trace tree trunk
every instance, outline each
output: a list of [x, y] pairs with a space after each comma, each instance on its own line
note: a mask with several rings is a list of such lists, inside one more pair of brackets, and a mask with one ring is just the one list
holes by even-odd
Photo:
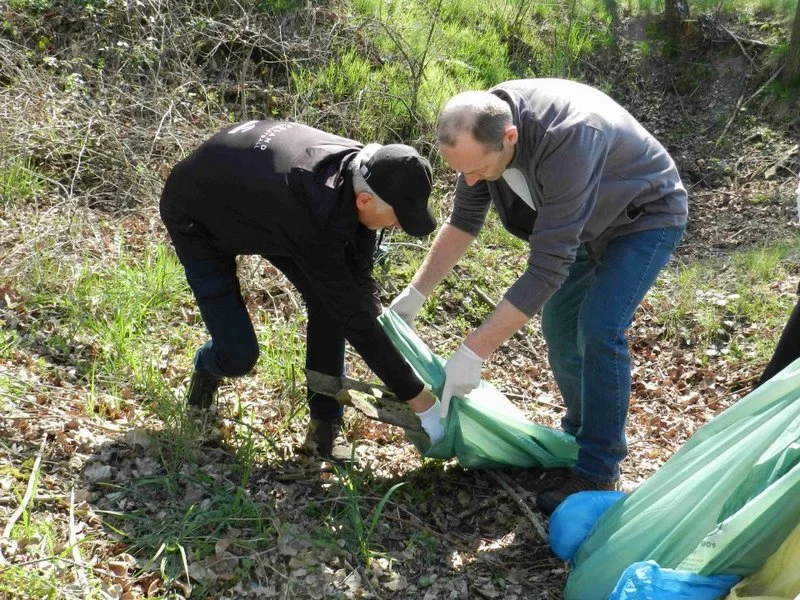
[[689, 18], [689, 9], [687, 0], [665, 0], [664, 18], [668, 37], [674, 48], [677, 49], [683, 38], [683, 29], [682, 25], [684, 20]]
[[664, 14], [666, 27], [668, 36], [671, 42], [677, 47], [681, 38], [681, 13], [679, 7], [679, 0], [665, 0], [665, 10]]
[[786, 64], [783, 75], [784, 82], [787, 86], [791, 86], [800, 84], [800, 3], [798, 3], [793, 25], [788, 55], [786, 60]]

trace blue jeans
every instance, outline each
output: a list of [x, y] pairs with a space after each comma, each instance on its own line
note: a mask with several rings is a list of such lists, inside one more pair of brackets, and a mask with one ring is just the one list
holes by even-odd
[[561, 428], [575, 436], [579, 446], [578, 459], [573, 470], [579, 476], [601, 483], [616, 482], [620, 475], [619, 464], [627, 454], [625, 429], [631, 389], [630, 356], [626, 332], [632, 322], [633, 314], [681, 239], [685, 228], [675, 227], [638, 232], [612, 239], [599, 259], [590, 256], [585, 246], [581, 245], [564, 283], [542, 308], [542, 331], [548, 347], [548, 358], [566, 407]]
[[[195, 354], [195, 369], [206, 376], [217, 378], [242, 376], [250, 372], [255, 365], [259, 355], [258, 342], [242, 296], [236, 270], [235, 256], [220, 256], [219, 258], [197, 259], [181, 257], [187, 279], [211, 338]], [[344, 372], [345, 339], [340, 328], [315, 294], [309, 281], [293, 260], [285, 257], [269, 256], [268, 260], [286, 275], [301, 294], [306, 304], [308, 316], [306, 356], [305, 368], [340, 377]], [[334, 398], [308, 391], [310, 418], [328, 420], [342, 415], [343, 409]]]

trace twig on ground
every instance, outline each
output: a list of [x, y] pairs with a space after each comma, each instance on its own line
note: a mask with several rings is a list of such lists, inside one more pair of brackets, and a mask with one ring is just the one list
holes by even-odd
[[433, 528], [424, 522], [418, 522], [389, 513], [385, 513], [382, 518], [404, 524], [417, 529], [422, 530], [431, 535], [449, 544], [461, 552], [470, 552], [474, 550], [470, 545], [467, 540], [450, 529], [443, 529], [444, 533]]
[[[64, 500], [64, 494], [36, 494], [32, 499], [32, 501], [37, 502], [55, 502]], [[0, 505], [7, 505], [12, 504], [14, 499], [10, 497], [4, 497], [0, 499]]]
[[[68, 421], [74, 419], [75, 415], [70, 414], [53, 406], [42, 405], [35, 401], [19, 395], [15, 400], [20, 403], [25, 403], [35, 407], [36, 411], [40, 411], [49, 415], [63, 418]], [[120, 433], [125, 430], [121, 427], [113, 424], [91, 419], [84, 419], [81, 425], [114, 433]], [[30, 415], [24, 415], [4, 416], [0, 415], [0, 419], [12, 420], [19, 419], [41, 419], [41, 415], [32, 414]]]
[[77, 530], [75, 522], [74, 499], [74, 488], [72, 488], [70, 494], [69, 519], [69, 543], [71, 547], [72, 558], [77, 568], [74, 574], [75, 580], [81, 587], [82, 590], [88, 592], [88, 579], [85, 570], [85, 566], [79, 548], [77, 536]]
[[747, 53], [742, 44], [739, 37], [737, 36], [727, 28], [724, 25], [720, 24], [720, 26], [735, 42], [739, 47], [742, 53], [748, 60], [753, 68], [757, 71], [758, 69], [752, 57]]
[[511, 398], [518, 398], [523, 400], [528, 401], [547, 406], [556, 410], [562, 411], [566, 408], [563, 406], [536, 398], [530, 397], [524, 394], [520, 394], [512, 393], [507, 391], [503, 391], [504, 395]]
[[744, 95], [740, 96], [739, 100], [732, 114], [721, 133], [715, 142], [715, 147], [718, 146], [732, 124], [736, 116], [744, 107], [764, 90], [779, 76], [785, 65], [781, 65], [769, 79], [755, 92], [743, 102]]
[[75, 566], [73, 562], [58, 555], [53, 555], [45, 557], [17, 563], [1, 568], [0, 569], [0, 575], [13, 568], [18, 568], [37, 564], [45, 562], [63, 563], [63, 564]]
[[513, 488], [506, 480], [506, 478], [503, 474], [492, 471], [487, 472], [504, 490], [517, 504], [520, 508], [525, 516], [530, 520], [541, 539], [546, 542], [548, 538], [547, 532], [541, 517], [531, 510], [531, 509], [525, 501]]
[[461, 520], [465, 519], [492, 506], [497, 504], [499, 497], [498, 495], [494, 495], [480, 503], [458, 514], [457, 517]]

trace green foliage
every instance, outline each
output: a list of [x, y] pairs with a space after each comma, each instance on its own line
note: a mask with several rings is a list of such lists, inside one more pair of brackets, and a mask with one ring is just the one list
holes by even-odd
[[52, 5], [52, 0], [8, 0], [8, 8], [15, 10], [20, 10], [43, 11], [49, 9]]
[[680, 69], [679, 69], [675, 76], [674, 82], [676, 90], [682, 94], [692, 94], [698, 87], [708, 83], [707, 82], [715, 75], [714, 68], [707, 63], [693, 62]]
[[651, 293], [655, 305], [658, 322], [664, 327], [667, 337], [682, 340], [689, 346], [696, 346], [705, 351], [707, 355], [730, 354], [735, 358], [767, 360], [774, 348], [775, 338], [782, 331], [790, 306], [787, 298], [776, 295], [772, 287], [775, 282], [787, 278], [785, 260], [800, 251], [800, 237], [772, 244], [734, 252], [728, 258], [694, 262], [665, 272]]
[[111, 263], [105, 261], [99, 269], [83, 265], [73, 288], [62, 300], [67, 313], [67, 318], [76, 328], [90, 334], [99, 350], [96, 368], [100, 375], [112, 379], [118, 378], [121, 373], [128, 373], [133, 379], [134, 384], [146, 388], [156, 385], [161, 379], [153, 350], [157, 332], [155, 316], [161, 311], [174, 306], [185, 287], [182, 270], [174, 255], [161, 244], [148, 247], [140, 262], [123, 248]]
[[570, 75], [575, 64], [597, 46], [611, 44], [610, 18], [602, 3], [573, 4], [565, 8], [546, 6], [518, 0], [455, 0], [451, 1], [425, 0], [400, 1], [355, 0], [351, 6], [359, 18], [365, 18], [356, 32], [355, 40], [332, 49], [337, 58], [292, 69], [292, 80], [300, 98], [301, 119], [330, 126], [336, 131], [370, 140], [408, 140], [430, 131], [442, 104], [456, 92], [467, 89], [486, 89], [505, 80], [533, 76]]
[[372, 515], [367, 523], [367, 517], [362, 511], [362, 504], [366, 499], [362, 494], [364, 482], [352, 466], [348, 464], [346, 468], [335, 468], [336, 473], [344, 501], [344, 512], [348, 519], [358, 554], [367, 565], [380, 553], [372, 548], [371, 540], [386, 505], [396, 491], [406, 483], [402, 482], [393, 485], [384, 493], [373, 510]]
[[[252, 551], [274, 542], [274, 532], [264, 519], [244, 488], [226, 483], [218, 483], [215, 477], [199, 468], [187, 466], [183, 472], [172, 475], [145, 477], [132, 480], [123, 486], [115, 486], [114, 494], [119, 498], [126, 498], [131, 509], [124, 511], [98, 511], [104, 514], [108, 525], [133, 552], [160, 572], [168, 590], [179, 579], [188, 579], [187, 557], [190, 553], [194, 560], [200, 560], [214, 554], [216, 541], [231, 527], [249, 532], [246, 539], [238, 538], [231, 544], [230, 550]], [[186, 503], [186, 486], [202, 492], [202, 502]], [[155, 522], [147, 505], [153, 501], [159, 504], [161, 518]]]
[[43, 183], [31, 160], [18, 157], [12, 157], [4, 162], [0, 162], [0, 206], [33, 200], [43, 189]]
[[496, 29], [492, 28], [474, 30], [457, 22], [443, 24], [441, 34], [442, 47], [447, 48], [447, 53], [438, 57], [439, 66], [450, 78], [452, 87], [459, 89], [484, 89], [514, 77], [508, 68], [508, 50]]
[[58, 579], [57, 571], [52, 569], [42, 574], [38, 569], [34, 569], [29, 566], [21, 566], [11, 565], [0, 570], [0, 597], [10, 600], [28, 600], [33, 597], [42, 600], [55, 600], [61, 597], [60, 591], [62, 586]]
[[715, 11], [724, 14], [738, 16], [744, 23], [755, 14], [765, 11], [774, 12], [778, 12], [783, 11], [788, 13], [794, 11], [798, 0], [693, 0], [689, 3], [690, 9], [693, 13]]
[[300, 4], [299, 0], [260, 0], [258, 3], [258, 9], [270, 13], [284, 13], [298, 9]]
[[[10, 357], [13, 351], [17, 346], [19, 342], [19, 336], [17, 332], [9, 328], [5, 322], [0, 318], [0, 358], [6, 359]], [[2, 379], [0, 379], [0, 392], [2, 389]]]
[[90, 386], [89, 410], [97, 387], [116, 395], [125, 389], [135, 389], [146, 395], [154, 407], [164, 408], [163, 417], [176, 414], [176, 403], [161, 374], [162, 364], [170, 347], [162, 345], [165, 339], [172, 346], [180, 346], [181, 330], [170, 324], [178, 310], [178, 304], [187, 292], [183, 271], [174, 254], [161, 244], [153, 243], [146, 246], [141, 255], [122, 244], [104, 250], [102, 254], [93, 254], [86, 249], [83, 255], [64, 258], [57, 237], [44, 236], [38, 241], [28, 268], [18, 282], [29, 309], [39, 310], [48, 319], [41, 325], [48, 329], [40, 332], [34, 322], [34, 336], [45, 336], [48, 348], [63, 362], [73, 365]]

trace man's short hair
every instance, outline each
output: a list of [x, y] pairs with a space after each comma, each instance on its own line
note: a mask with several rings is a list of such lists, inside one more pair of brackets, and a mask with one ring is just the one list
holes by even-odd
[[369, 185], [366, 181], [360, 169], [361, 165], [372, 157], [377, 150], [381, 147], [382, 144], [372, 143], [363, 147], [359, 152], [356, 158], [351, 163], [352, 180], [353, 184], [354, 192], [357, 196], [360, 192], [365, 192], [380, 199], [378, 195]]
[[483, 91], [467, 91], [456, 95], [447, 102], [439, 114], [437, 126], [437, 140], [440, 145], [453, 146], [459, 133], [466, 132], [470, 133], [475, 140], [491, 150], [496, 151], [502, 150], [504, 133], [508, 124], [513, 122], [513, 116], [509, 105], [501, 99], [493, 94]]

